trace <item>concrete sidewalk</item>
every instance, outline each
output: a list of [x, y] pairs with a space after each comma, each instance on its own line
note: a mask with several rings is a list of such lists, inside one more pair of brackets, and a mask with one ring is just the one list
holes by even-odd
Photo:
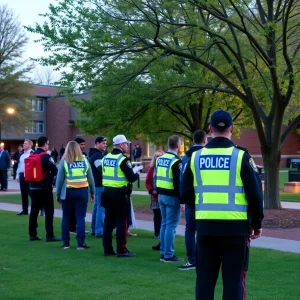
[[[7, 195], [13, 195], [20, 194], [20, 187], [18, 182], [14, 180], [9, 180], [8, 185], [8, 191], [4, 192], [0, 192], [0, 196]], [[288, 202], [282, 201], [281, 203], [283, 208], [294, 209], [300, 209], [300, 203], [298, 202]], [[144, 191], [133, 191], [132, 195], [145, 195], [149, 196], [148, 192]], [[54, 190], [55, 192], [55, 189]]]
[[[300, 241], [296, 241], [276, 238], [266, 237], [262, 236], [262, 237], [258, 239], [251, 242], [251, 246], [256, 247], [262, 248], [271, 249], [287, 252], [300, 253]], [[0, 210], [19, 212], [21, 209], [21, 205], [17, 204], [1, 203], [0, 201]], [[153, 231], [153, 222], [151, 221], [140, 220], [136, 220], [137, 228], [149, 231]], [[179, 235], [184, 236], [185, 230], [185, 225], [178, 225], [176, 232]], [[62, 218], [62, 210], [59, 209], [55, 209], [54, 217]], [[91, 223], [91, 214], [87, 212], [86, 217], [86, 221]]]

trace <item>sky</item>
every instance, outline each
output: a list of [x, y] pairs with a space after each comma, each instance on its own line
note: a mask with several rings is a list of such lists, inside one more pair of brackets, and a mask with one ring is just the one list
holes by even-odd
[[[34, 25], [36, 22], [41, 24], [44, 20], [44, 18], [38, 15], [41, 13], [44, 13], [48, 11], [48, 7], [50, 3], [55, 3], [55, 0], [0, 0], [0, 5], [4, 5], [7, 4], [8, 8], [13, 10], [14, 14], [22, 25]], [[25, 59], [33, 58], [37, 58], [43, 56], [47, 56], [43, 50], [43, 48], [40, 44], [34, 43], [34, 39], [41, 37], [39, 35], [35, 35], [29, 32], [28, 31], [29, 42], [26, 50], [24, 54]], [[41, 73], [43, 71], [43, 67], [37, 67]], [[56, 72], [55, 77], [60, 76]]]

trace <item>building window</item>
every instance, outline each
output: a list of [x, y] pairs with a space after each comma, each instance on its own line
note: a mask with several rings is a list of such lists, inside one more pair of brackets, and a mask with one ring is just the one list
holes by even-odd
[[44, 121], [40, 121], [32, 120], [25, 128], [25, 133], [42, 134], [44, 133]]
[[31, 110], [31, 111], [38, 112], [43, 112], [44, 110], [44, 99], [39, 99], [39, 98], [37, 99], [32, 99], [28, 100], [28, 104]]

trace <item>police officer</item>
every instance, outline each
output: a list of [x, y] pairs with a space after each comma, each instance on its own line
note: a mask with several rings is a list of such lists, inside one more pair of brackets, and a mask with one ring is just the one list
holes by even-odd
[[62, 204], [63, 213], [62, 224], [62, 231], [63, 249], [70, 249], [70, 236], [69, 232], [70, 220], [74, 209], [76, 217], [76, 228], [77, 250], [84, 250], [89, 248], [89, 246], [85, 244], [85, 219], [88, 200], [88, 186], [90, 191], [91, 202], [94, 202], [95, 192], [95, 186], [93, 177], [89, 162], [83, 155], [79, 146], [75, 141], [70, 141], [67, 145], [59, 166], [57, 180], [56, 184], [57, 188], [57, 201]]
[[207, 300], [214, 300], [214, 290], [221, 266], [222, 266], [223, 288], [223, 300], [242, 300], [245, 295], [245, 273], [247, 269], [249, 254], [249, 237], [253, 239], [260, 237], [262, 232], [261, 225], [263, 217], [263, 203], [261, 182], [254, 161], [245, 149], [234, 145], [230, 139], [234, 129], [232, 117], [228, 111], [218, 110], [211, 115], [210, 129], [213, 139], [203, 148], [193, 153], [183, 174], [182, 195], [185, 202], [192, 207], [195, 206], [195, 214], [197, 229], [196, 271], [197, 275], [196, 286], [196, 299]]
[[[53, 177], [57, 175], [57, 170], [56, 165], [53, 159], [49, 154], [45, 153], [45, 154], [41, 156], [41, 161], [43, 174], [47, 173], [46, 174], [43, 180], [39, 182], [30, 182], [29, 186], [31, 201], [31, 208], [29, 220], [29, 240], [32, 241], [40, 240], [43, 239], [37, 236], [37, 219], [40, 208], [44, 208], [45, 214], [46, 240], [46, 242], [56, 242], [62, 240], [54, 236], [53, 227], [54, 203], [52, 189]], [[39, 154], [48, 150], [49, 146], [49, 141], [46, 136], [42, 136], [37, 139], [38, 147], [34, 153]]]
[[168, 142], [168, 146], [169, 148], [167, 152], [156, 160], [156, 184], [160, 209], [161, 210], [162, 220], [160, 234], [160, 261], [167, 262], [178, 262], [184, 260], [174, 255], [174, 249], [175, 231], [180, 219], [180, 210], [184, 207], [180, 205], [180, 173], [181, 161], [178, 155], [179, 150], [181, 145], [181, 141], [179, 137], [175, 135], [169, 137]]
[[[129, 252], [126, 246], [127, 238], [127, 212], [130, 199], [129, 196], [131, 192], [130, 188], [127, 187], [139, 178], [139, 175], [134, 173], [129, 159], [123, 154], [128, 152], [128, 146], [129, 142], [124, 135], [118, 135], [113, 138], [114, 147], [111, 153], [107, 154], [102, 160], [102, 172], [104, 189], [101, 201], [102, 204], [105, 208], [105, 214], [103, 240], [104, 254], [106, 256], [113, 255], [117, 255], [117, 257], [135, 257], [134, 253]], [[117, 229], [116, 233], [117, 243], [117, 254], [114, 250], [112, 244], [112, 232], [116, 224]]]

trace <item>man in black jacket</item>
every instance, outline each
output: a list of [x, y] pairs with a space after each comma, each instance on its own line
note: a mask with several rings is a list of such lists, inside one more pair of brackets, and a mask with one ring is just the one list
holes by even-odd
[[10, 168], [11, 161], [8, 153], [5, 149], [4, 151], [4, 145], [2, 142], [0, 145], [0, 175], [1, 191], [7, 191], [8, 181], [7, 174]]
[[31, 204], [31, 210], [29, 220], [29, 231], [30, 241], [42, 240], [43, 239], [37, 236], [37, 219], [40, 208], [44, 208], [45, 214], [46, 240], [48, 242], [54, 242], [62, 240], [54, 236], [53, 227], [54, 204], [53, 197], [53, 186], [52, 188], [53, 179], [57, 174], [57, 168], [55, 163], [53, 159], [50, 155], [46, 153], [49, 147], [49, 142], [48, 137], [42, 136], [37, 139], [38, 147], [34, 153], [39, 154], [45, 152], [45, 154], [41, 156], [41, 161], [43, 174], [47, 173], [46, 174], [43, 180], [39, 182], [30, 182], [29, 185], [30, 195], [32, 203]]
[[89, 162], [91, 166], [92, 171], [95, 183], [96, 191], [94, 206], [92, 211], [91, 234], [92, 236], [96, 236], [98, 238], [102, 238], [103, 234], [104, 220], [105, 210], [103, 206], [101, 206], [101, 197], [103, 190], [102, 178], [102, 174], [101, 161], [104, 156], [104, 152], [107, 146], [107, 139], [103, 136], [98, 136], [95, 140], [95, 148], [90, 148], [88, 156], [89, 156]]
[[[184, 265], [178, 267], [179, 270], [188, 270], [195, 269], [196, 263], [196, 247], [195, 242], [196, 226], [195, 213], [195, 209], [190, 207], [189, 205], [185, 205], [185, 217], [186, 221], [185, 234], [185, 243], [188, 260]], [[202, 130], [196, 130], [193, 135], [193, 146], [187, 151], [182, 159], [182, 163], [181, 176], [185, 167], [193, 152], [197, 151], [205, 146], [207, 142], [207, 138], [206, 133]]]

